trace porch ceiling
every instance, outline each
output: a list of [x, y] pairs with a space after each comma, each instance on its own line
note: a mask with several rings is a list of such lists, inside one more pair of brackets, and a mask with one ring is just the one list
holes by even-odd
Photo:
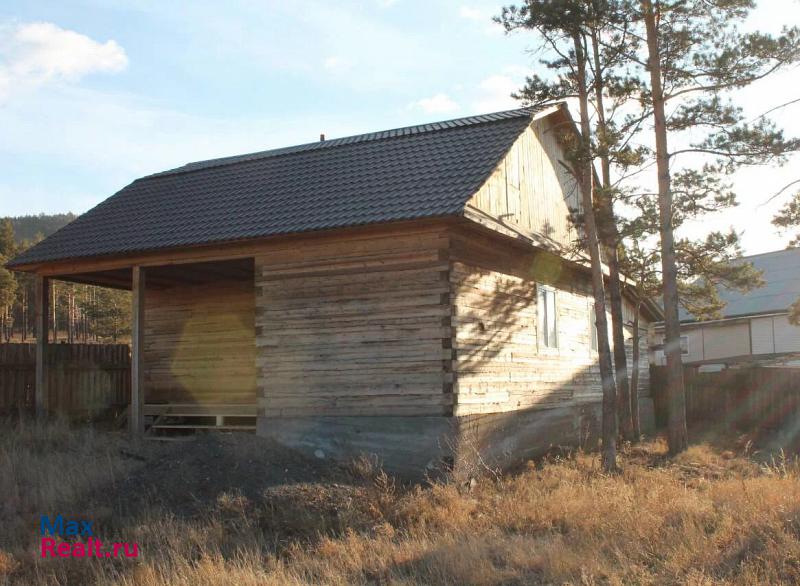
[[[165, 265], [146, 268], [148, 287], [165, 288], [182, 285], [199, 285], [210, 281], [223, 280], [251, 280], [254, 275], [254, 262], [252, 257], [219, 261]], [[132, 267], [118, 269], [72, 274], [61, 276], [54, 274], [53, 278], [64, 281], [128, 290], [132, 290]]]

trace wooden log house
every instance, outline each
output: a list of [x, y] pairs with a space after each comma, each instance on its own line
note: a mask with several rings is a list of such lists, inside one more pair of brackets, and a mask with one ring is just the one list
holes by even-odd
[[[321, 457], [343, 459], [374, 452], [392, 472], [414, 476], [441, 465], [467, 467], [479, 455], [486, 464], [502, 466], [557, 444], [575, 444], [589, 438], [596, 426], [601, 395], [593, 328], [590, 276], [585, 262], [566, 253], [577, 237], [569, 209], [579, 209], [579, 195], [563, 155], [563, 136], [575, 128], [564, 105], [540, 110], [523, 109], [392, 130], [196, 163], [139, 179], [12, 261], [11, 268], [37, 274], [38, 322], [37, 407], [48, 410], [44, 355], [47, 351], [46, 305], [51, 278], [132, 290], [133, 315], [131, 427], [134, 433], [157, 434], [189, 428], [248, 429]], [[641, 402], [647, 422], [650, 411], [646, 332], [641, 333]], [[646, 305], [641, 328], [657, 317], [657, 307]], [[631, 303], [626, 299], [626, 321], [632, 321]]]

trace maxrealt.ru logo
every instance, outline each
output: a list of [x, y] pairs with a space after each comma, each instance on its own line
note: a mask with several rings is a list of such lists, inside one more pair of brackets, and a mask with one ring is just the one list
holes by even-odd
[[[94, 535], [93, 522], [85, 519], [66, 519], [60, 514], [51, 520], [47, 515], [42, 515], [40, 519], [41, 549], [41, 557], [81, 558], [92, 557], [104, 558], [129, 557], [136, 558], [139, 554], [138, 543], [114, 542], [104, 546], [103, 542]], [[61, 541], [55, 538], [80, 538], [75, 541]]]

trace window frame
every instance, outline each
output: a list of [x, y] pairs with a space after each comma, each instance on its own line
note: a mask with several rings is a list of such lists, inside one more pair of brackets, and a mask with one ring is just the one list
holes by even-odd
[[[560, 348], [559, 344], [558, 323], [558, 300], [557, 289], [551, 286], [541, 284], [537, 284], [537, 345], [540, 350], [547, 352], [558, 352]], [[552, 331], [554, 340], [550, 341], [549, 330], [547, 321], [550, 314], [547, 307], [547, 294], [552, 295]]]

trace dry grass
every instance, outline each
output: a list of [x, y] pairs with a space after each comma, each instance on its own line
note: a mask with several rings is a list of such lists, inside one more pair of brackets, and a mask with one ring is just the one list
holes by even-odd
[[[334, 472], [319, 481], [267, 486], [260, 494], [223, 491], [211, 502], [199, 502], [193, 510], [171, 508], [157, 499], [131, 499], [126, 477], [138, 478], [153, 462], [185, 457], [182, 451], [129, 445], [121, 435], [70, 429], [64, 424], [12, 426], [9, 422], [0, 432], [0, 489], [4, 498], [0, 512], [0, 583], [91, 584], [412, 584], [640, 583], [644, 584], [793, 583], [800, 581], [800, 474], [796, 465], [783, 459], [770, 466], [759, 465], [742, 454], [701, 443], [672, 461], [666, 458], [664, 442], [654, 441], [624, 451], [621, 476], [603, 476], [592, 454], [551, 460], [497, 480], [482, 480], [470, 488], [453, 484], [402, 488], [361, 462], [355, 468], [365, 479], [347, 478]], [[104, 541], [138, 541], [143, 556], [136, 560], [44, 560], [37, 557], [37, 520], [40, 513], [70, 512], [94, 519]], [[193, 486], [185, 485], [185, 495], [194, 494]]]

